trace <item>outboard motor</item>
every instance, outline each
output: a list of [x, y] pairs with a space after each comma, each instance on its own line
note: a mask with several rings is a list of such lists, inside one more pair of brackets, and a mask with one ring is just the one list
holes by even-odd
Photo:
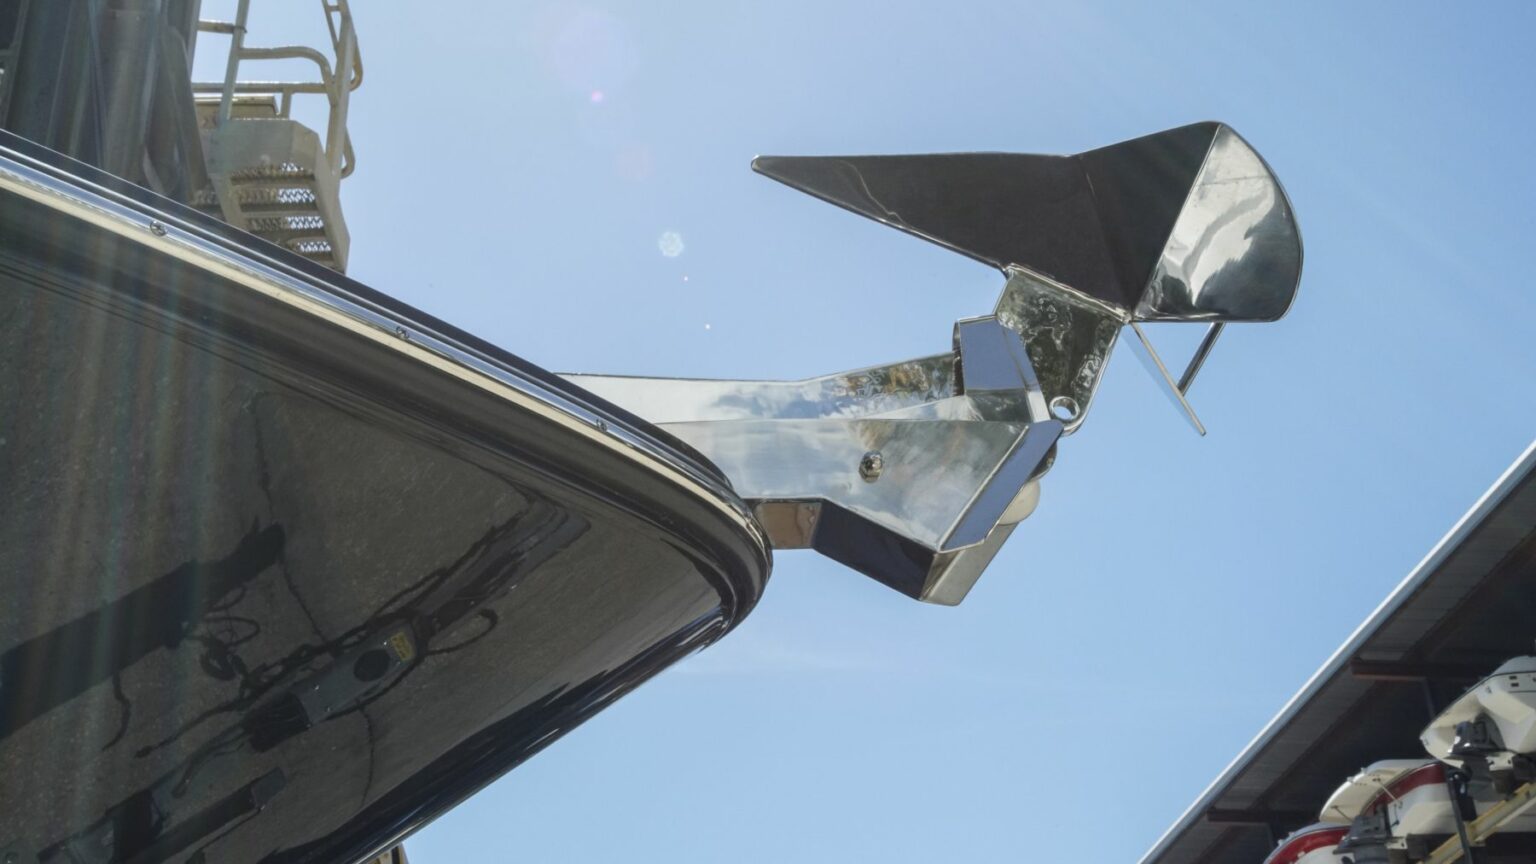
[[1486, 782], [1468, 784], [1466, 777], [1441, 762], [1420, 760], [1385, 760], [1372, 764], [1344, 782], [1327, 800], [1319, 817], [1324, 822], [1348, 824], [1349, 832], [1339, 846], [1342, 854], [1347, 852], [1357, 864], [1380, 862], [1399, 864], [1421, 860], [1440, 843], [1458, 833], [1458, 820], [1469, 821], [1500, 800]]
[[1357, 816], [1348, 827], [1347, 832], [1338, 844], [1335, 853], [1344, 864], [1404, 864], [1406, 857], [1393, 855], [1387, 846], [1393, 837], [1386, 811], [1378, 809]]
[[1437, 759], [1488, 776], [1501, 794], [1508, 794], [1518, 786], [1536, 780], [1536, 664], [1536, 657], [1516, 657], [1499, 666], [1492, 675], [1472, 687], [1429, 724], [1420, 736], [1426, 751]]

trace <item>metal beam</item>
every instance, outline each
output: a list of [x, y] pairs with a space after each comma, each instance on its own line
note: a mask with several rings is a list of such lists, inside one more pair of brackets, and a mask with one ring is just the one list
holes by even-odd
[[1205, 821], [1215, 824], [1247, 824], [1265, 826], [1292, 826], [1316, 822], [1316, 812], [1292, 810], [1244, 810], [1213, 808], [1205, 812]]
[[1478, 663], [1431, 663], [1407, 661], [1400, 662], [1353, 659], [1349, 663], [1349, 671], [1352, 677], [1363, 680], [1403, 682], [1442, 681], [1475, 681], [1486, 677], [1496, 664]]
[[[1536, 802], [1536, 783], [1528, 783], [1515, 791], [1510, 797], [1488, 809], [1482, 815], [1466, 824], [1467, 839], [1473, 847], [1482, 845], [1502, 828], [1526, 813]], [[1464, 854], [1462, 842], [1455, 836], [1438, 846], [1422, 864], [1449, 864], [1463, 859]]]

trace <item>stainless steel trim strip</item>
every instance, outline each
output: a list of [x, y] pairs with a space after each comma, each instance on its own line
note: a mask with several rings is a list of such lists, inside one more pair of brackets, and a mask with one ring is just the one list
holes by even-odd
[[346, 295], [260, 251], [235, 245], [186, 221], [6, 148], [0, 148], [0, 188], [69, 214], [125, 238], [192, 264], [269, 298], [304, 311], [507, 400], [650, 469], [663, 478], [707, 500], [767, 551], [769, 544], [761, 527], [742, 500], [725, 484], [659, 442], [598, 409], [573, 398], [409, 318]]

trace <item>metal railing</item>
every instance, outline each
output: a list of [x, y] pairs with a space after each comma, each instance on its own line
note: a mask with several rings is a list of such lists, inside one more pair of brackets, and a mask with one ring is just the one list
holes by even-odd
[[[350, 176], [355, 167], [355, 156], [346, 126], [350, 94], [362, 84], [363, 68], [352, 19], [347, 0], [320, 0], [331, 39], [332, 56], [308, 46], [250, 47], [245, 46], [250, 0], [239, 0], [234, 22], [202, 20], [197, 24], [199, 32], [227, 34], [232, 38], [223, 82], [193, 82], [194, 94], [220, 94], [218, 122], [221, 127], [230, 121], [235, 95], [270, 95], [276, 98], [277, 117], [289, 120], [295, 94], [324, 94], [329, 102], [329, 113], [325, 131], [324, 152], [330, 168], [340, 177]], [[242, 61], [308, 60], [317, 66], [319, 81], [238, 80]]]

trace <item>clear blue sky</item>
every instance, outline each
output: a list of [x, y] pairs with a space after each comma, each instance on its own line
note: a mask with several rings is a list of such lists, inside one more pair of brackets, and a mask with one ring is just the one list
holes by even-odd
[[[1206, 118], [1229, 122], [1268, 159], [1290, 192], [1307, 245], [1298, 304], [1281, 324], [1230, 328], [1191, 395], [1211, 434], [1194, 436], [1122, 345], [1084, 429], [1064, 443], [1040, 504], [961, 608], [921, 606], [810, 553], [781, 553], [765, 600], [738, 631], [628, 697], [408, 842], [417, 864], [481, 861], [1132, 861], [1137, 859], [1536, 434], [1533, 242], [1536, 175], [1534, 4], [1295, 3], [1270, 16], [1241, 3], [901, 2], [355, 3], [368, 77], [352, 108], [359, 169], [344, 187], [354, 276], [554, 370], [725, 377], [801, 377], [946, 350], [953, 319], [988, 312], [1003, 281], [998, 273], [750, 174], [752, 155], [998, 150], [1069, 153]], [[257, 3], [251, 41], [262, 44], [275, 16], [310, 17], [308, 4]], [[1166, 353], [1183, 357], [1196, 328], [1154, 330]], [[672, 230], [684, 240], [682, 255], [663, 257], [657, 239]]]

